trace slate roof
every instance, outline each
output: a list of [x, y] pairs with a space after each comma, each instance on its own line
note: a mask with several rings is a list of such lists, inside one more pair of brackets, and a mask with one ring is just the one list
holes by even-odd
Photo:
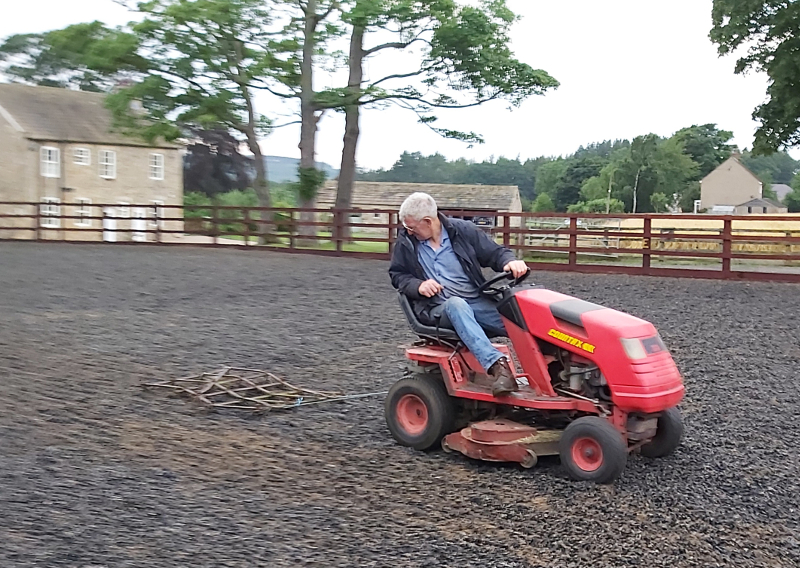
[[143, 140], [112, 132], [112, 117], [110, 112], [104, 105], [104, 94], [48, 87], [39, 87], [17, 84], [0, 84], [0, 120], [5, 119], [28, 139], [55, 142], [82, 143], [172, 148], [177, 146], [164, 143], [148, 143]]
[[775, 193], [779, 200], [783, 200], [787, 194], [793, 191], [792, 187], [786, 184], [773, 184], [771, 188]]
[[[404, 200], [412, 193], [419, 191], [430, 194], [435, 200], [439, 208], [445, 210], [450, 209], [503, 211], [511, 211], [513, 207], [519, 208], [519, 191], [517, 186], [436, 184], [381, 182], [354, 182], [352, 208], [375, 208], [398, 209]], [[318, 193], [316, 201], [318, 207], [332, 207], [335, 201], [337, 182], [330, 179]]]
[[770, 199], [766, 198], [756, 198], [746, 202], [738, 205], [735, 207], [743, 207], [747, 206], [750, 207], [754, 206], [763, 207], [765, 206], [770, 207], [781, 208], [785, 208], [785, 206]]

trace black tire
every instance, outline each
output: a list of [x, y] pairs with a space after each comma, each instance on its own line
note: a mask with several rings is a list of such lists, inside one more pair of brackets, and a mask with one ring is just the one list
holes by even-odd
[[562, 464], [571, 478], [582, 481], [590, 481], [603, 484], [611, 483], [619, 477], [624, 469], [627, 461], [627, 448], [622, 436], [606, 419], [592, 416], [579, 418], [570, 424], [564, 431], [559, 443], [559, 452]]
[[[434, 374], [421, 374], [399, 380], [391, 387], [385, 400], [385, 419], [392, 436], [402, 445], [411, 447], [418, 450], [427, 450], [440, 445], [442, 438], [455, 430], [456, 406], [448, 393], [440, 375]], [[425, 406], [426, 419], [423, 426], [421, 420], [415, 425], [420, 428], [410, 431], [404, 426], [402, 418], [398, 418], [398, 413], [402, 408], [404, 398], [413, 402], [420, 411], [420, 403]]]
[[657, 458], [669, 455], [675, 451], [680, 444], [684, 430], [681, 411], [676, 407], [665, 410], [658, 419], [656, 436], [649, 442], [641, 447], [641, 455], [650, 458]]

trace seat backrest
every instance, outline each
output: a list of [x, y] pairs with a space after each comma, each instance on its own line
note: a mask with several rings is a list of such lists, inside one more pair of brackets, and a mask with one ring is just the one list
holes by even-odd
[[398, 297], [401, 308], [408, 321], [411, 328], [416, 334], [426, 338], [437, 339], [441, 339], [451, 341], [459, 341], [460, 339], [454, 330], [447, 328], [438, 328], [434, 326], [428, 326], [419, 321], [414, 312], [408, 297], [402, 293], [398, 293]]

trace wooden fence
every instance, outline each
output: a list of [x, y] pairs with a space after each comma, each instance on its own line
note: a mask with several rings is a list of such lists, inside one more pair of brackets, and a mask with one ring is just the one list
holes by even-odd
[[[598, 273], [800, 282], [800, 215], [711, 216], [707, 215], [634, 215], [499, 213], [483, 228], [491, 238], [515, 251], [535, 269]], [[123, 244], [149, 243], [170, 246], [213, 246], [254, 250], [276, 250], [285, 252], [388, 259], [400, 229], [395, 209], [348, 210], [211, 206], [179, 206], [156, 203], [137, 205], [70, 203], [65, 204], [0, 202], [0, 240], [23, 240]], [[487, 219], [487, 211], [444, 211], [454, 217]]]

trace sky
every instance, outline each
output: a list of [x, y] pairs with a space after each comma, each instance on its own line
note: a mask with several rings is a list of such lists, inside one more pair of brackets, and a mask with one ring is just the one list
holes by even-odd
[[[764, 102], [768, 78], [762, 74], [734, 75], [735, 56], [719, 57], [708, 36], [711, 25], [711, 0], [558, 0], [508, 0], [509, 7], [522, 18], [511, 30], [512, 49], [519, 59], [554, 76], [562, 85], [556, 90], [528, 99], [518, 108], [508, 109], [508, 105], [497, 101], [483, 106], [440, 113], [439, 126], [480, 133], [486, 143], [471, 147], [461, 142], [444, 139], [416, 121], [416, 116], [401, 108], [369, 109], [362, 113], [357, 165], [364, 169], [390, 168], [403, 151], [444, 154], [448, 159], [530, 158], [571, 154], [582, 145], [609, 139], [629, 139], [649, 132], [668, 137], [681, 128], [695, 124], [713, 123], [734, 133], [733, 142], [743, 149], [751, 147], [757, 124], [750, 118], [754, 108]], [[126, 24], [133, 16], [112, 0], [33, 0], [6, 11], [0, 22], [0, 36], [44, 31], [98, 19], [112, 25]], [[343, 115], [331, 114], [320, 120], [317, 141], [317, 160], [339, 168], [344, 127]], [[265, 154], [299, 158], [299, 126], [280, 127], [260, 144]], [[364, 70], [373, 79], [394, 71], [399, 61], [391, 57], [371, 60]], [[256, 98], [257, 111], [268, 115], [289, 113], [264, 94]], [[316, 87], [341, 85], [341, 76], [319, 75]], [[800, 158], [800, 151], [791, 151], [794, 158]]]

